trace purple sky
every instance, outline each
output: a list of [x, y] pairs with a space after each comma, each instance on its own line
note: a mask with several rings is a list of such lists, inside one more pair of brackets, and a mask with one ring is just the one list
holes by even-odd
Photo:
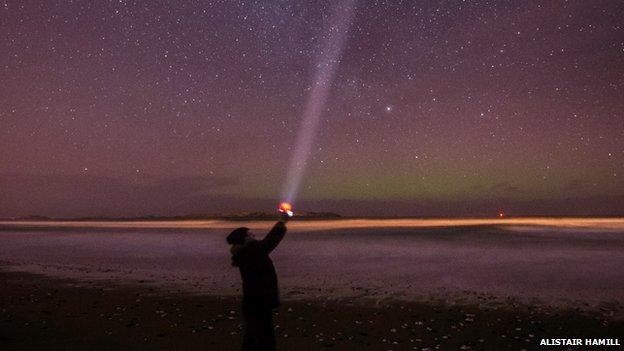
[[[52, 216], [106, 216], [167, 215], [258, 210], [273, 211], [284, 186], [292, 154], [335, 7], [331, 1], [185, 1], [49, 1], [0, 1], [0, 217], [37, 214]], [[449, 2], [359, 1], [317, 130], [295, 209], [337, 212], [350, 215], [396, 215], [493, 216], [501, 209], [512, 215], [539, 214], [621, 214], [624, 201], [624, 47], [624, 2], [598, 1]]]

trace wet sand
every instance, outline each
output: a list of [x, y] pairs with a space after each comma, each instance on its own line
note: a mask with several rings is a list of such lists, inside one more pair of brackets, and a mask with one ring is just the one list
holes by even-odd
[[[200, 296], [178, 291], [163, 291], [147, 284], [119, 285], [113, 282], [80, 282], [64, 279], [55, 279], [33, 274], [0, 271], [0, 281], [4, 281], [0, 309], [0, 350], [240, 350], [242, 326], [238, 299], [230, 297]], [[606, 318], [602, 315], [576, 311], [527, 306], [511, 301], [504, 307], [490, 308], [474, 305], [450, 305], [441, 301], [425, 303], [389, 301], [370, 306], [347, 299], [331, 301], [285, 301], [275, 314], [278, 347], [283, 350], [457, 350], [461, 349], [490, 350], [538, 350], [540, 338], [569, 337], [581, 338], [616, 337], [624, 335], [624, 323]]]

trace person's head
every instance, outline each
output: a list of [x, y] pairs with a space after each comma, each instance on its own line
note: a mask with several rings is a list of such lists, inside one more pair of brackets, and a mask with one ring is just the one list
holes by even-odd
[[245, 227], [241, 227], [234, 230], [227, 236], [226, 240], [228, 244], [233, 245], [243, 245], [249, 238], [253, 238], [253, 234], [250, 233], [249, 228]]

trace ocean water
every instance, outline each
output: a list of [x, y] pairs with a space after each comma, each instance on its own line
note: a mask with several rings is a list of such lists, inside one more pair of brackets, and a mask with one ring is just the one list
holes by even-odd
[[[456, 299], [516, 299], [535, 302], [600, 306], [624, 301], [624, 219], [545, 219], [502, 220], [409, 220], [309, 221], [291, 222], [288, 234], [272, 255], [279, 276], [283, 298], [358, 298], [420, 300], [433, 298]], [[19, 270], [82, 280], [108, 279], [120, 282], [156, 284], [166, 289], [178, 289], [210, 294], [239, 294], [240, 279], [237, 269], [231, 266], [225, 236], [237, 226], [248, 225], [260, 239], [270, 228], [272, 222], [187, 221], [134, 223], [128, 222], [40, 222], [0, 223], [0, 263], [3, 269]]]

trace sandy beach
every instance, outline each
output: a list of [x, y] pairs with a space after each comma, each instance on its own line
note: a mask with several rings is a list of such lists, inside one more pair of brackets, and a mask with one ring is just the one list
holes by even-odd
[[[1, 271], [0, 276], [4, 284], [0, 308], [0, 348], [7, 350], [240, 350], [242, 323], [239, 308], [240, 300], [230, 297], [205, 296], [176, 291], [163, 291], [143, 283], [118, 285], [113, 282], [77, 281], [43, 277], [38, 275]], [[617, 337], [624, 334], [624, 324], [594, 313], [581, 313], [577, 310], [527, 306], [511, 301], [504, 307], [485, 307], [477, 305], [449, 305], [443, 301], [424, 303], [388, 301], [371, 306], [347, 299], [330, 301], [323, 300], [285, 301], [275, 314], [277, 345], [282, 350], [517, 350], [539, 349], [539, 340], [557, 335], [568, 335], [580, 338]]]
[[[317, 221], [293, 222], [285, 240], [272, 255], [280, 280], [283, 303], [276, 316], [280, 349], [429, 349], [535, 349], [541, 337], [621, 337], [624, 294], [624, 231], [621, 219], [526, 219], [507, 222], [489, 222], [481, 220], [400, 220], [368, 222], [368, 228], [352, 221]], [[2, 301], [4, 327], [3, 342], [14, 349], [36, 349], [45, 343], [92, 349], [171, 349], [200, 349], [212, 344], [224, 350], [239, 348], [242, 321], [239, 315], [240, 276], [230, 263], [224, 236], [230, 229], [246, 224], [260, 237], [270, 228], [272, 222], [194, 222], [108, 222], [2, 223], [0, 257], [3, 279], [8, 285]]]

